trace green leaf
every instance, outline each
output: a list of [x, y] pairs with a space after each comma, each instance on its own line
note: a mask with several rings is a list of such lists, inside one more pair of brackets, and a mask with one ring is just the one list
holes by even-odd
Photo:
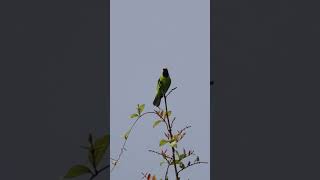
[[130, 132], [130, 128], [125, 134], [120, 137], [124, 138], [126, 141], [128, 139]]
[[186, 154], [180, 154], [179, 157], [180, 160], [184, 159], [186, 156]]
[[140, 113], [144, 111], [145, 105], [146, 104], [142, 104], [139, 106], [140, 112]]
[[135, 118], [139, 116], [139, 115], [135, 113], [131, 115], [130, 118]]
[[169, 144], [171, 147], [177, 148], [175, 147], [177, 147], [177, 143], [178, 142], [174, 141]]
[[96, 140], [94, 145], [95, 151], [95, 159], [96, 165], [98, 165], [106, 153], [106, 151], [109, 146], [110, 140], [110, 136], [108, 135], [106, 135]]
[[181, 161], [177, 159], [173, 162], [172, 160], [171, 165], [175, 164], [179, 164], [180, 162]]
[[126, 140], [127, 140], [130, 132], [130, 130], [128, 130], [122, 137]]
[[142, 105], [138, 104], [137, 107], [137, 111], [139, 115], [142, 113], [145, 107], [145, 104], [140, 104]]
[[85, 174], [90, 174], [91, 172], [91, 170], [87, 167], [83, 165], [76, 165], [72, 167], [71, 167], [67, 173], [64, 177], [65, 178], [72, 178]]
[[162, 120], [158, 120], [153, 123], [153, 128], [157, 127], [156, 126], [162, 122]]
[[160, 147], [166, 144], [167, 142], [168, 144], [168, 141], [164, 139], [161, 139], [159, 145]]

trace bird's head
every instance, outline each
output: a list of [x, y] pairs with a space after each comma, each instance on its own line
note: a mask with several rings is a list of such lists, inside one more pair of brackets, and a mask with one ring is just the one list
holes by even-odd
[[169, 73], [167, 68], [163, 68], [162, 76], [163, 75], [165, 77], [169, 77]]

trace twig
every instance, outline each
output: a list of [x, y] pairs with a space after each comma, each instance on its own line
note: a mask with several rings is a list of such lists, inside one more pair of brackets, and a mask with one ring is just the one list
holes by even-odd
[[91, 180], [95, 178], [97, 176], [103, 171], [110, 167], [110, 165], [107, 165], [105, 166], [99, 170], [97, 170], [97, 172], [93, 174], [92, 175], [89, 180]]
[[92, 136], [91, 133], [89, 137], [90, 147], [90, 151], [92, 158], [92, 165], [94, 169], [94, 173], [97, 174], [98, 171], [96, 166], [95, 157], [95, 149], [93, 143]]
[[[170, 125], [170, 121], [168, 113], [167, 101], [166, 97], [167, 99], [167, 97], [163, 91], [163, 93], [165, 104], [166, 116], [168, 121], [169, 131], [170, 136], [171, 140], [173, 136], [172, 133], [172, 129], [171, 129], [172, 127]], [[174, 168], [176, 177], [176, 180], [179, 180], [179, 176], [176, 164], [175, 161], [176, 163], [175, 156], [175, 149], [174, 147], [170, 148], [172, 149], [172, 155]], [[168, 94], [168, 95], [175, 89], [177, 88], [173, 88]]]
[[184, 131], [189, 128], [191, 128], [191, 126], [186, 126], [186, 127], [182, 129], [179, 131], [177, 132], [180, 134]]
[[178, 88], [176, 87], [172, 89], [167, 93], [166, 97], [168, 97], [171, 93], [173, 91]]
[[[158, 152], [153, 150], [148, 150], [148, 151], [159, 155], [163, 157], [163, 156], [167, 158], [171, 159], [173, 158], [166, 155], [163, 153]], [[165, 159], [165, 160], [169, 161], [166, 159]]]
[[189, 165], [188, 165], [184, 168], [179, 170], [178, 173], [179, 173], [184, 170], [187, 169], [187, 168], [197, 164], [208, 164], [208, 162], [203, 162], [197, 161], [199, 162], [192, 163]]
[[111, 172], [112, 172], [118, 163], [125, 149], [125, 146], [127, 142], [129, 135], [131, 132], [133, 128], [139, 119], [143, 116], [147, 114], [153, 114], [156, 112], [146, 112], [142, 114], [138, 116], [138, 117], [130, 128], [128, 132], [130, 132], [126, 135], [128, 136], [126, 137], [120, 150], [120, 152], [117, 159], [114, 162], [114, 164], [111, 170]]
[[170, 167], [170, 164], [168, 164], [166, 170], [165, 176], [164, 180], [167, 180], [169, 167]]
[[161, 119], [166, 125], [167, 130], [169, 131], [169, 126], [166, 121], [161, 115], [156, 112], [158, 111], [155, 111], [155, 113], [160, 119], [161, 117]]
[[175, 116], [171, 123], [171, 127], [173, 127], [173, 123], [175, 122], [176, 118]]

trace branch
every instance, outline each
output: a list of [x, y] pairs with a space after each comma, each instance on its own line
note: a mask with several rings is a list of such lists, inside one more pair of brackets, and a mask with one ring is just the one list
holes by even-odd
[[97, 176], [103, 171], [110, 167], [110, 165], [107, 165], [105, 166], [99, 170], [97, 170], [97, 171], [94, 175], [93, 173], [89, 180], [91, 180], [95, 178]]
[[159, 155], [163, 157], [163, 156], [166, 157], [166, 158], [164, 159], [167, 160], [167, 163], [168, 161], [169, 160], [165, 159], [167, 158], [172, 159], [173, 158], [168, 156], [164, 153], [162, 153], [152, 150], [148, 150], [148, 151]]
[[178, 173], [179, 173], [184, 170], [187, 169], [187, 168], [197, 164], [208, 164], [208, 162], [203, 162], [197, 161], [199, 162], [192, 163], [188, 165], [184, 168], [179, 170]]
[[95, 157], [95, 149], [93, 143], [92, 136], [90, 133], [89, 138], [90, 146], [90, 150], [89, 150], [91, 154], [92, 158], [92, 164], [94, 171], [94, 172], [96, 175], [98, 171], [96, 166]]
[[[154, 110], [155, 113], [166, 125], [167, 130], [169, 131], [169, 126], [166, 121], [158, 112]], [[159, 109], [161, 110], [160, 107]]]
[[175, 122], [176, 118], [175, 116], [171, 123], [171, 127], [173, 127], [173, 123]]
[[123, 143], [122, 148], [121, 146], [120, 152], [117, 159], [113, 162], [113, 166], [111, 170], [111, 172], [112, 172], [118, 163], [125, 149], [125, 146], [127, 142], [129, 135], [131, 132], [133, 128], [139, 119], [143, 116], [147, 114], [153, 114], [156, 112], [146, 112], [142, 114], [138, 116], [138, 117], [130, 128], [128, 132], [129, 132], [128, 135], [128, 136]]
[[166, 169], [165, 178], [163, 179], [167, 180], [169, 167], [170, 167], [170, 164], [168, 164]]
[[[164, 98], [165, 104], [166, 115], [168, 122], [169, 129], [168, 130], [170, 135], [170, 139], [172, 139], [173, 135], [172, 134], [172, 129], [171, 129], [172, 127], [170, 125], [170, 121], [168, 113], [167, 101], [167, 97], [163, 91], [162, 92]], [[176, 178], [176, 180], [177, 180], [181, 179], [179, 178], [179, 174], [177, 168], [175, 157], [175, 151], [176, 151], [174, 147], [170, 148], [172, 149], [172, 156], [173, 162]], [[173, 88], [168, 94], [168, 95], [175, 89], [177, 88]]]
[[167, 93], [166, 97], [168, 97], [171, 93], [173, 91], [178, 88], [176, 87], [172, 89]]
[[180, 134], [184, 131], [189, 128], [191, 128], [191, 126], [186, 126], [186, 127], [182, 129], [179, 131], [178, 130], [178, 134]]

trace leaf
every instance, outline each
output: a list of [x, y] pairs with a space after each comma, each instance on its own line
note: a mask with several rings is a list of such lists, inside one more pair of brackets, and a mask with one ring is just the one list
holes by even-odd
[[168, 144], [168, 141], [164, 139], [161, 139], [159, 145], [160, 147], [166, 144], [167, 142]]
[[145, 104], [142, 104], [139, 106], [140, 112], [143, 112], [145, 107]]
[[186, 154], [180, 154], [179, 157], [180, 160], [184, 159], [186, 156]]
[[106, 153], [106, 151], [109, 146], [110, 140], [110, 136], [107, 134], [102, 137], [97, 139], [95, 142], [94, 146], [95, 150], [95, 161], [96, 165], [98, 165]]
[[156, 126], [162, 122], [162, 120], [158, 120], [153, 123], [153, 128], [157, 127]]
[[127, 140], [130, 132], [130, 130], [128, 130], [122, 137], [126, 140]]
[[151, 174], [148, 174], [147, 179], [148, 180], [150, 180]]
[[135, 118], [139, 116], [139, 115], [135, 113], [131, 115], [130, 118]]
[[140, 104], [142, 105], [138, 104], [137, 107], [137, 111], [139, 115], [142, 113], [145, 107], [145, 104]]
[[175, 147], [177, 147], [177, 143], [178, 142], [174, 141], [169, 144], [171, 147], [177, 148]]
[[180, 162], [180, 160], [179, 160], [175, 159], [177, 160], [171, 162], [171, 165], [175, 164], [179, 164]]
[[65, 178], [72, 178], [85, 174], [90, 174], [91, 172], [91, 170], [87, 167], [83, 165], [76, 165], [72, 167], [71, 167], [67, 173], [64, 177]]

